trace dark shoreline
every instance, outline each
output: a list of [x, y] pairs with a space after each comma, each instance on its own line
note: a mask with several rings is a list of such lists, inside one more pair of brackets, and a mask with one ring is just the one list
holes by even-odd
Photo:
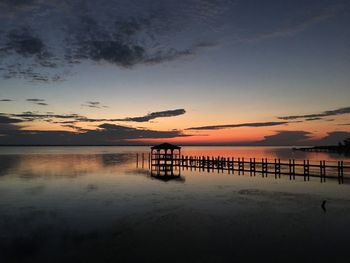
[[315, 146], [313, 147], [294, 148], [292, 149], [294, 150], [308, 152], [324, 152], [333, 153], [346, 154], [350, 154], [350, 149], [349, 147], [341, 146]]

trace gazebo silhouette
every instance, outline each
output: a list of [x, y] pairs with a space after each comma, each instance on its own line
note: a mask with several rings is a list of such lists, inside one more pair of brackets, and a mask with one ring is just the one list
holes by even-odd
[[151, 173], [153, 176], [172, 177], [180, 177], [180, 170], [178, 166], [181, 153], [181, 148], [182, 147], [167, 143], [163, 143], [158, 145], [151, 147]]

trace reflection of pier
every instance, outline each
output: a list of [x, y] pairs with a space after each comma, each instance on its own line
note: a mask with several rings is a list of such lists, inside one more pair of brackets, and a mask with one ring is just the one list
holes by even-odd
[[[298, 161], [291, 159], [282, 162], [280, 159], [269, 160], [265, 158], [261, 159], [251, 158], [247, 159], [243, 158], [235, 158], [200, 156], [187, 156], [181, 155], [181, 148], [170, 144], [163, 144], [152, 147], [151, 152], [148, 157], [149, 167], [153, 176], [174, 178], [180, 176], [180, 170], [186, 169], [212, 172], [217, 171], [218, 173], [226, 171], [226, 172], [239, 175], [247, 173], [251, 176], [255, 176], [257, 173], [265, 177], [272, 173], [276, 178], [280, 178], [282, 174], [289, 176], [290, 180], [294, 180], [296, 176], [303, 177], [304, 181], [309, 181], [311, 177], [316, 177], [320, 179], [320, 182], [325, 182], [327, 178], [337, 179], [340, 184], [344, 182], [344, 177], [349, 180], [350, 176], [350, 165], [346, 164], [342, 161], [312, 161], [306, 160]], [[144, 163], [144, 155], [142, 159]]]

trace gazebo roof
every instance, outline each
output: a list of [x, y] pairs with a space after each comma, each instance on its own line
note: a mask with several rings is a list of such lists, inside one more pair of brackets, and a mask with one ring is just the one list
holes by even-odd
[[163, 144], [156, 145], [150, 148], [153, 150], [153, 149], [166, 150], [171, 149], [169, 150], [182, 149], [180, 148], [182, 147], [178, 146], [172, 144], [166, 143], [161, 143]]

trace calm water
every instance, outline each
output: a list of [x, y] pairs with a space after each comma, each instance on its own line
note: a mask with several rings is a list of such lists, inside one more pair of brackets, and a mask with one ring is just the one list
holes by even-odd
[[[166, 182], [150, 177], [146, 163], [144, 169], [136, 167], [135, 158], [136, 151], [148, 153], [148, 147], [0, 147], [0, 262], [156, 262], [160, 261], [175, 262], [240, 262], [268, 260], [272, 262], [318, 262], [350, 262], [347, 250], [350, 239], [350, 183], [338, 185], [337, 181], [328, 180], [324, 185], [315, 179], [305, 183], [301, 177], [291, 182], [287, 176], [277, 180], [272, 175], [267, 178], [211, 173], [183, 170], [180, 179]], [[190, 155], [267, 158], [325, 160], [350, 160], [343, 156], [314, 153], [294, 152], [287, 148], [267, 147], [184, 147], [183, 154]], [[321, 209], [321, 203], [326, 200], [326, 210]]]

